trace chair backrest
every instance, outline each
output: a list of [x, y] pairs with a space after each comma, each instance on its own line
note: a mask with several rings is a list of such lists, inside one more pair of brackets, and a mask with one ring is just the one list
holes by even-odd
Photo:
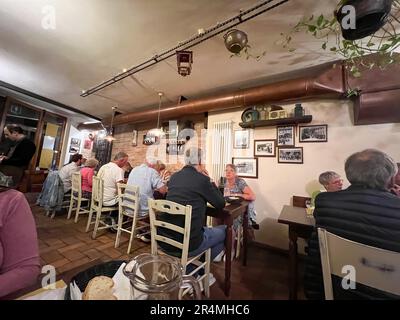
[[77, 193], [76, 196], [81, 196], [81, 176], [80, 172], [76, 172], [72, 174], [72, 191], [71, 189], [72, 194]]
[[306, 208], [306, 202], [307, 200], [311, 200], [311, 198], [309, 197], [297, 196], [293, 196], [293, 206], [295, 207], [299, 207]]
[[[150, 221], [151, 231], [151, 248], [152, 254], [157, 255], [157, 241], [166, 243], [182, 251], [181, 263], [185, 266], [188, 256], [191, 224], [192, 208], [190, 205], [184, 206], [168, 200], [157, 200], [149, 199], [148, 202]], [[174, 215], [179, 215], [184, 217], [184, 227], [180, 227], [176, 225], [160, 220], [158, 214], [163, 213]], [[182, 234], [183, 238], [182, 243], [166, 236], [157, 234], [157, 228], [160, 227]]]
[[355, 273], [355, 282], [383, 291], [395, 294], [400, 295], [400, 253], [386, 250], [366, 245], [343, 238], [329, 232], [322, 228], [318, 228], [318, 233], [325, 293], [326, 300], [333, 300], [333, 294], [331, 274], [341, 277], [343, 277], [348, 273], [348, 269], [342, 269], [346, 266], [354, 267]]
[[137, 214], [139, 209], [139, 187], [134, 185], [129, 185], [121, 183], [117, 183], [118, 188], [119, 206], [119, 211], [123, 214], [132, 216]]
[[92, 189], [92, 206], [102, 207], [103, 201], [103, 179], [96, 176], [93, 176]]

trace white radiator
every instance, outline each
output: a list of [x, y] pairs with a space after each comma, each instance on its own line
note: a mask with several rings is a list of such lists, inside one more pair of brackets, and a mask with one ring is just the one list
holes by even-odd
[[232, 162], [232, 121], [225, 121], [221, 122], [217, 122], [213, 124], [211, 140], [212, 142], [212, 178], [218, 183], [219, 179], [225, 175], [225, 165]]

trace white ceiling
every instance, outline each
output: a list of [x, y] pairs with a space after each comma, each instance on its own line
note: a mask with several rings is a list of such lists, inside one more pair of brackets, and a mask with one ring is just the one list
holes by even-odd
[[[110, 116], [113, 104], [126, 113], [138, 108], [158, 105], [157, 91], [165, 92], [164, 103], [176, 102], [181, 94], [189, 99], [224, 91], [251, 86], [265, 82], [271, 76], [323, 63], [338, 58], [323, 52], [318, 42], [306, 35], [296, 37], [297, 52], [290, 53], [277, 44], [281, 32], [286, 32], [305, 15], [323, 13], [327, 15], [333, 11], [338, 0], [292, 0], [281, 6], [236, 27], [247, 33], [252, 52], [256, 54], [267, 51], [266, 56], [260, 60], [231, 57], [223, 42], [223, 34], [210, 39], [193, 48], [194, 58], [192, 74], [186, 77], [180, 76], [177, 72], [175, 56], [86, 98], [80, 97], [81, 92], [121, 72], [123, 68], [134, 66], [196, 34], [199, 28], [206, 29], [239, 13], [239, 9], [248, 9], [261, 1], [219, 0], [83, 0], [0, 0], [0, 80], [100, 117]], [[42, 27], [43, 9], [47, 4], [55, 8], [56, 30], [46, 30]]]

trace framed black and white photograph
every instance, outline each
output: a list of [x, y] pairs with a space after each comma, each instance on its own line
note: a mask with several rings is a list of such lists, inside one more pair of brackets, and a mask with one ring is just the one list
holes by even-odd
[[143, 138], [143, 143], [144, 145], [148, 145], [159, 144], [159, 137], [154, 135], [144, 135]]
[[275, 157], [276, 155], [276, 140], [274, 139], [265, 139], [263, 140], [254, 140], [254, 157]]
[[166, 145], [166, 153], [169, 155], [181, 155], [184, 153], [185, 147], [185, 141], [177, 140], [169, 140]]
[[295, 144], [294, 130], [294, 126], [278, 126], [277, 129], [277, 145], [280, 146], [294, 146]]
[[294, 147], [290, 148], [286, 147], [282, 147], [278, 148], [278, 163], [302, 164], [303, 162], [303, 148], [301, 147]]
[[250, 178], [258, 178], [258, 159], [256, 158], [243, 158], [236, 157], [232, 158], [232, 163], [236, 166], [237, 170], [237, 174], [239, 177]]
[[247, 149], [249, 148], [250, 140], [250, 131], [248, 130], [235, 130], [234, 133], [234, 149]]
[[299, 126], [299, 142], [305, 143], [306, 142], [327, 142], [328, 140], [328, 134], [327, 125], [309, 125], [307, 126]]
[[72, 153], [77, 153], [81, 150], [80, 149], [81, 140], [76, 138], [71, 138], [69, 152]]

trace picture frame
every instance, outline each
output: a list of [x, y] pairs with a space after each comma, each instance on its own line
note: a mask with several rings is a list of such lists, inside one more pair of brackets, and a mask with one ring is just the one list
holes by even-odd
[[304, 160], [303, 155], [303, 147], [278, 147], [278, 163], [299, 164], [303, 164]]
[[138, 131], [137, 130], [133, 130], [132, 133], [132, 146], [137, 146]]
[[69, 153], [77, 153], [81, 150], [80, 149], [81, 140], [77, 138], [71, 138], [70, 144]]
[[276, 144], [277, 140], [275, 139], [263, 139], [261, 140], [254, 140], [254, 157], [276, 157]]
[[159, 144], [159, 137], [154, 135], [146, 135], [146, 133], [143, 137], [143, 143], [144, 145], [148, 145]]
[[171, 155], [181, 155], [184, 153], [185, 147], [185, 141], [179, 140], [169, 140], [166, 145], [166, 154]]
[[248, 149], [250, 144], [250, 131], [248, 130], [235, 130], [234, 133], [234, 149]]
[[292, 126], [278, 126], [277, 129], [277, 146], [280, 147], [294, 147], [295, 145], [295, 137], [294, 133], [295, 131], [295, 127], [291, 125]]
[[328, 140], [328, 127], [327, 123], [322, 125], [315, 125], [299, 126], [299, 142], [301, 143], [322, 142], [327, 142]]
[[258, 178], [258, 158], [249, 158], [233, 157], [232, 160], [232, 164], [236, 165], [237, 170], [237, 174], [239, 177], [248, 178]]

